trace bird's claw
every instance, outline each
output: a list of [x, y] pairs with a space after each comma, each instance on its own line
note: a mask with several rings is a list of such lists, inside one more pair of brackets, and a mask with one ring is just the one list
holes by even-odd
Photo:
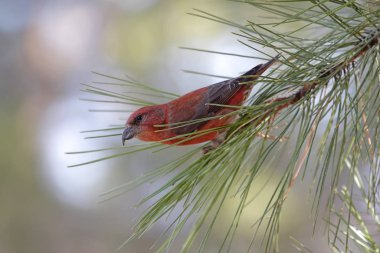
[[215, 149], [216, 148], [211, 145], [207, 145], [209, 146], [206, 146], [202, 148], [203, 152], [203, 154], [206, 154], [211, 151]]
[[203, 154], [206, 154], [211, 151], [215, 149], [223, 143], [225, 139], [226, 135], [225, 131], [224, 133], [219, 134], [216, 138], [211, 141], [210, 145], [203, 147]]

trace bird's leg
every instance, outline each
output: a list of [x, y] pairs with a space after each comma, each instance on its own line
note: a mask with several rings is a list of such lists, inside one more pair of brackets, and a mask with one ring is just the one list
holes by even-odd
[[203, 147], [203, 153], [205, 154], [215, 149], [223, 143], [226, 137], [226, 132], [221, 132], [223, 133], [218, 134], [216, 138], [212, 140], [211, 141], [210, 145]]

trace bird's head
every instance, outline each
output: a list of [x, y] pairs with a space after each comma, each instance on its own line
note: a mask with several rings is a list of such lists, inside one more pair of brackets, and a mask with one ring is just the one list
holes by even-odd
[[148, 134], [153, 134], [159, 129], [156, 125], [161, 125], [165, 123], [165, 116], [164, 109], [160, 106], [148, 106], [139, 109], [130, 115], [126, 123], [124, 131], [122, 135], [122, 141], [124, 146], [125, 141], [136, 137], [138, 138]]

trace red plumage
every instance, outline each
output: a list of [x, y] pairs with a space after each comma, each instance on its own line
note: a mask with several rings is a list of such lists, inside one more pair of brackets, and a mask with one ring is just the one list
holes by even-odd
[[221, 105], [242, 105], [248, 96], [253, 86], [253, 82], [266, 70], [277, 61], [277, 57], [264, 64], [259, 64], [241, 76], [205, 87], [195, 90], [167, 103], [158, 105], [144, 107], [139, 109], [132, 114], [127, 121], [125, 129], [122, 136], [123, 143], [127, 140], [136, 137], [143, 141], [150, 141], [173, 145], [188, 145], [200, 143], [207, 141], [213, 140], [226, 129], [213, 129], [225, 126], [235, 120], [234, 116], [222, 116], [234, 110], [233, 108], [224, 107]]

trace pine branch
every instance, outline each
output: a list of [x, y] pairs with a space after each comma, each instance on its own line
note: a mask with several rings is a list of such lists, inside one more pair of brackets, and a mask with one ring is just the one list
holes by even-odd
[[[325, 219], [329, 232], [329, 242], [334, 251], [348, 251], [351, 240], [370, 252], [378, 250], [376, 241], [363, 222], [363, 215], [353, 197], [358, 196], [371, 212], [371, 217], [378, 223], [375, 209], [380, 205], [378, 193], [380, 169], [379, 164], [380, 129], [379, 42], [380, 31], [377, 27], [380, 19], [380, 11], [376, 5], [370, 7], [364, 2], [336, 0], [312, 1], [236, 1], [260, 9], [266, 16], [259, 22], [249, 20], [246, 26], [204, 11], [197, 10], [192, 14], [236, 28], [241, 44], [264, 56], [281, 55], [282, 66], [260, 78], [257, 90], [245, 105], [232, 108], [233, 112], [225, 116], [241, 116], [228, 127], [226, 140], [218, 148], [202, 156], [194, 158], [199, 148], [131, 182], [112, 189], [102, 197], [106, 199], [121, 194], [139, 184], [148, 182], [173, 172], [173, 176], [152, 194], [143, 199], [140, 203], [155, 200], [138, 222], [130, 239], [140, 237], [159, 220], [166, 216], [172, 221], [163, 235], [164, 240], [158, 251], [166, 251], [189, 222], [194, 225], [183, 244], [182, 252], [190, 251], [197, 242], [199, 251], [205, 251], [206, 244], [229, 197], [236, 199], [235, 211], [220, 247], [220, 251], [229, 251], [244, 210], [252, 201], [251, 196], [260, 178], [277, 158], [278, 152], [286, 145], [291, 145], [291, 155], [280, 164], [282, 169], [275, 172], [280, 175], [261, 215], [255, 223], [250, 250], [259, 251], [278, 251], [277, 245], [283, 204], [303, 167], [302, 178], [311, 177], [310, 188], [313, 195], [314, 228], [318, 222]], [[113, 78], [113, 83], [101, 82], [109, 87], [119, 86], [126, 89], [121, 92], [87, 85], [85, 91], [95, 96], [102, 96], [108, 99], [89, 98], [85, 100], [115, 104], [144, 105], [153, 104], [152, 98], [171, 99], [177, 97], [173, 93], [161, 91], [131, 79]], [[126, 151], [122, 147], [73, 152], [77, 154], [117, 150], [119, 153], [80, 164], [87, 164], [151, 149], [157, 152], [170, 147], [155, 144], [131, 147]], [[219, 53], [225, 56], [248, 58], [238, 54], [202, 49], [184, 48], [207, 53]], [[178, 136], [187, 140], [209, 132], [201, 131]], [[270, 141], [266, 137], [277, 127], [278, 136]], [[282, 32], [281, 28], [289, 24], [296, 25], [289, 32]], [[323, 195], [327, 195], [327, 215], [324, 214]], [[260, 229], [263, 230], [262, 244], [256, 245]], [[194, 121], [170, 125], [175, 128], [194, 123]], [[98, 131], [110, 131], [119, 129], [113, 126]], [[173, 211], [180, 206], [182, 211], [173, 217]], [[288, 136], [292, 144], [280, 142]], [[342, 204], [341, 210], [336, 208], [337, 199]], [[216, 117], [198, 119], [196, 122], [210, 120]], [[96, 137], [113, 136], [107, 132]], [[296, 243], [301, 250], [307, 249], [300, 243]], [[314, 166], [312, 152], [317, 153]], [[142, 93], [145, 99], [133, 97]], [[300, 7], [292, 2], [301, 2]], [[276, 179], [268, 178], [272, 182]]]
[[313, 91], [319, 86], [326, 85], [332, 77], [336, 77], [341, 78], [341, 73], [352, 65], [354, 69], [354, 63], [357, 59], [379, 43], [380, 30], [375, 30], [370, 33], [362, 40], [358, 42], [354, 48], [357, 53], [353, 56], [344, 61], [330, 64], [318, 77], [318, 78], [308, 83], [304, 84], [303, 88], [302, 88], [294, 94], [290, 96], [272, 99], [264, 103], [270, 104], [274, 103], [283, 102], [275, 107], [275, 109], [270, 113], [277, 114], [284, 109], [298, 102], [307, 96], [310, 96]]

